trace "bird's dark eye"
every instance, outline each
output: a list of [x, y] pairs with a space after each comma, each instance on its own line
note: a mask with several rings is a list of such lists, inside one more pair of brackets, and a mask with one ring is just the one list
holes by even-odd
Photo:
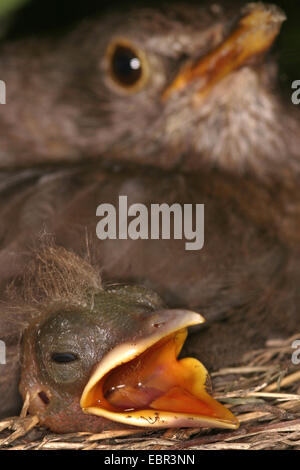
[[51, 360], [54, 362], [61, 364], [69, 363], [77, 360], [78, 358], [75, 354], [71, 353], [53, 353], [51, 357]]
[[118, 41], [111, 44], [108, 48], [107, 55], [108, 67], [109, 73], [115, 84], [119, 85], [124, 91], [131, 92], [138, 91], [145, 82], [147, 75], [147, 67], [146, 60], [141, 51], [139, 51], [133, 46], [126, 42]]

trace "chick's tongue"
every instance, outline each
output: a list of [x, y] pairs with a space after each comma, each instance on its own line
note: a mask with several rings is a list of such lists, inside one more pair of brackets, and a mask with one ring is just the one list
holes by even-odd
[[152, 401], [159, 397], [166, 391], [171, 388], [176, 381], [176, 370], [175, 342], [173, 337], [166, 341], [153, 346], [142, 354], [132, 361], [114, 370], [109, 376], [104, 386], [104, 395], [107, 401], [115, 407], [123, 409], [132, 408], [136, 409], [150, 405]]
[[186, 336], [185, 331], [180, 333], [160, 342], [153, 346], [131, 362], [123, 365], [111, 372], [104, 384], [104, 398], [113, 406], [121, 410], [149, 408], [191, 413], [201, 413], [210, 414], [211, 411], [208, 406], [191, 394], [188, 390], [192, 387], [194, 378], [191, 369], [184, 367], [183, 363], [177, 360], [177, 356]]

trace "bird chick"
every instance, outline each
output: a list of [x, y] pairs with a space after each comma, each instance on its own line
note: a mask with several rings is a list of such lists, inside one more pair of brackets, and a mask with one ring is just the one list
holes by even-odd
[[209, 2], [199, 4], [169, 4], [151, 8], [134, 7], [130, 9], [105, 13], [97, 19], [86, 21], [73, 31], [58, 39], [30, 40], [3, 44], [0, 56], [1, 77], [7, 84], [7, 105], [0, 108], [0, 121], [2, 132], [0, 151], [0, 163], [1, 167], [22, 166], [48, 162], [72, 162], [84, 159], [99, 158], [126, 160], [169, 168], [178, 168], [190, 171], [205, 167], [216, 167], [240, 173], [253, 172], [262, 178], [278, 173], [284, 164], [299, 169], [299, 114], [282, 102], [276, 92], [277, 70], [276, 63], [270, 59], [262, 59], [277, 37], [285, 15], [277, 6], [258, 3], [226, 2], [226, 7]]
[[[188, 327], [205, 321], [200, 314], [186, 310], [168, 310], [157, 294], [147, 288], [133, 285], [102, 285], [98, 270], [76, 255], [62, 248], [44, 245], [34, 256], [24, 275], [19, 304], [15, 302], [14, 311], [21, 311], [28, 324], [23, 339], [20, 391], [23, 397], [29, 399], [29, 411], [39, 417], [40, 423], [57, 432], [87, 431], [94, 432], [121, 426], [137, 426], [154, 428], [203, 426], [236, 429], [239, 422], [229, 410], [212, 398], [208, 392], [209, 378], [205, 368], [197, 359], [188, 358], [177, 360], [186, 338]], [[1, 414], [7, 405], [8, 397], [1, 394]], [[10, 291], [15, 295], [19, 288], [15, 285]], [[10, 379], [8, 369], [6, 379]]]

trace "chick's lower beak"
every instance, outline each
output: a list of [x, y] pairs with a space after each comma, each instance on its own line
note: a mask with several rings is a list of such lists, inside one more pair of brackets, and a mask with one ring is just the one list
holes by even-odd
[[111, 350], [100, 362], [95, 369], [83, 392], [80, 403], [84, 412], [102, 417], [125, 424], [146, 427], [195, 427], [199, 426], [236, 429], [239, 425], [238, 421], [229, 410], [212, 398], [206, 390], [208, 374], [204, 366], [194, 358], [177, 359], [187, 335], [187, 327], [204, 321], [203, 317], [193, 312], [178, 310], [161, 311], [162, 323], [162, 328], [132, 343], [124, 343]]
[[279, 33], [282, 24], [286, 17], [284, 13], [277, 6], [258, 3], [252, 3], [247, 5], [242, 11], [242, 15], [236, 27], [227, 39], [218, 47], [206, 56], [195, 63], [190, 63], [183, 68], [172, 83], [164, 92], [162, 96], [163, 101], [167, 100], [170, 96], [177, 92], [184, 90], [187, 86], [196, 81], [199, 85], [197, 96], [200, 99], [206, 96], [212, 87], [226, 76], [249, 62], [249, 60], [262, 54], [270, 48]]

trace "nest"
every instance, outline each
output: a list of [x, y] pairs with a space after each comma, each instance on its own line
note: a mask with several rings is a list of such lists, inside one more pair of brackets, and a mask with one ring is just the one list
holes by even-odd
[[144, 430], [144, 429], [106, 431], [99, 434], [80, 433], [57, 435], [39, 426], [37, 416], [27, 416], [28, 405], [25, 401], [20, 417], [8, 418], [0, 422], [0, 449], [15, 450], [165, 450], [205, 450], [209, 449], [216, 450], [235, 449], [240, 450], [291, 449], [300, 450], [300, 368], [292, 363], [292, 342], [300, 338], [300, 333], [286, 340], [276, 340], [268, 341], [263, 349], [246, 354], [239, 367], [222, 369], [212, 374], [215, 397], [230, 408], [240, 420], [241, 426], [237, 431], [224, 431], [203, 428], [193, 429]]

